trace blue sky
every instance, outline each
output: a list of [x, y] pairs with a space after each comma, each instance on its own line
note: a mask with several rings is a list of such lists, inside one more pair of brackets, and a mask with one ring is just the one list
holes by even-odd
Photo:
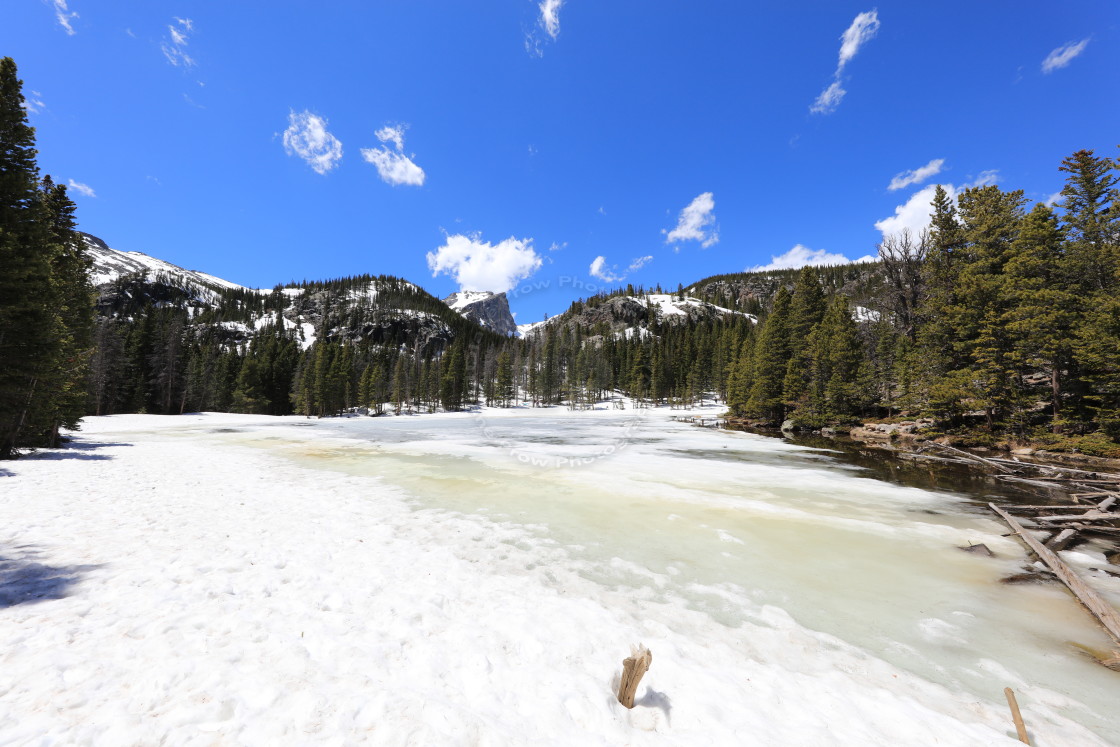
[[136, 250], [254, 287], [367, 272], [402, 275], [441, 297], [458, 288], [509, 289], [519, 323], [562, 312], [572, 299], [621, 283], [670, 286], [751, 267], [873, 255], [882, 231], [921, 223], [932, 184], [998, 183], [1044, 202], [1062, 187], [1059, 161], [1081, 147], [1117, 156], [1120, 78], [1120, 5], [1113, 1], [912, 3], [527, 0], [396, 0], [330, 3], [47, 0], [5, 0], [0, 9], [0, 52], [17, 60], [38, 135], [41, 168], [61, 182], [72, 182], [81, 227], [119, 249]]

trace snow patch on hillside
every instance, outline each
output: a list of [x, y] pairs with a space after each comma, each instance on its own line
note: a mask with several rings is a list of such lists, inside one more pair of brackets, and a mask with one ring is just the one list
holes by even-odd
[[455, 311], [460, 313], [470, 305], [489, 299], [497, 294], [489, 291], [459, 291], [450, 295], [445, 301], [450, 308]]

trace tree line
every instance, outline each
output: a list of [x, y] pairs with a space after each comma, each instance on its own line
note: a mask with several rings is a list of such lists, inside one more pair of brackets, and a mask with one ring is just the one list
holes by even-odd
[[1120, 204], [1116, 161], [1084, 149], [1063, 160], [1059, 168], [1067, 177], [1056, 208], [1039, 202], [1029, 207], [1022, 190], [1006, 191], [993, 184], [965, 189], [955, 198], [939, 185], [932, 200], [929, 227], [916, 235], [906, 232], [886, 238], [879, 247], [881, 283], [874, 298], [875, 310], [856, 322], [845, 298], [821, 292], [817, 269], [803, 268], [791, 290], [781, 288], [757, 334], [738, 351], [728, 395], [729, 408], [737, 415], [778, 422], [788, 418], [807, 427], [901, 413], [930, 416], [949, 427], [976, 427], [1021, 438], [1045, 429], [1055, 433], [1101, 433], [1114, 441], [1120, 437]]

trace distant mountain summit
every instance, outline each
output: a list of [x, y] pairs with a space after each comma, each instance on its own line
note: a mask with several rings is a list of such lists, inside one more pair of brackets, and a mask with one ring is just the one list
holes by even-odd
[[486, 328], [503, 335], [514, 335], [517, 331], [517, 327], [510, 311], [506, 294], [487, 291], [459, 291], [448, 296], [444, 301], [451, 309]]

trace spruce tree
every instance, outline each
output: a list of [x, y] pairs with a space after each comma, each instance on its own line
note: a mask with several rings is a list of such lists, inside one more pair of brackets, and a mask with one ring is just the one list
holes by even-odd
[[6, 57], [0, 60], [0, 363], [0, 458], [12, 458], [20, 446], [58, 446], [59, 427], [76, 427], [80, 416], [92, 321], [89, 311], [87, 269], [74, 232], [73, 204], [67, 199], [65, 189], [48, 180], [39, 184], [34, 129], [28, 125], [20, 81], [14, 61]]
[[783, 397], [788, 405], [795, 406], [806, 393], [810, 377], [810, 363], [811, 359], [809, 340], [814, 329], [824, 316], [827, 304], [818, 279], [817, 269], [809, 265], [801, 269], [794, 287], [790, 306], [789, 325], [789, 357], [783, 381]]
[[1115, 174], [1112, 159], [1095, 156], [1093, 150], [1080, 150], [1064, 160], [1059, 169], [1068, 174], [1066, 184], [1061, 192], [1070, 244], [1068, 250], [1071, 266], [1087, 292], [1097, 292], [1116, 286], [1120, 247], [1116, 247], [1116, 234], [1120, 224], [1120, 212], [1115, 208], [1120, 202], [1117, 189], [1120, 178]]
[[1055, 432], [1060, 428], [1059, 421], [1067, 373], [1074, 368], [1073, 349], [1073, 330], [1078, 316], [1079, 300], [1065, 282], [1064, 233], [1051, 209], [1039, 202], [1024, 219], [1020, 230], [1011, 247], [1011, 254], [1004, 267], [1008, 308], [1004, 322], [1012, 333], [1018, 363], [1029, 371], [1041, 369], [1047, 373], [1050, 381], [1049, 392]]
[[763, 325], [753, 355], [753, 376], [751, 392], [745, 409], [752, 414], [774, 422], [781, 422], [785, 414], [785, 405], [783, 397], [783, 383], [789, 358], [789, 321], [791, 298], [789, 291], [783, 285], [776, 295], [773, 308]]

